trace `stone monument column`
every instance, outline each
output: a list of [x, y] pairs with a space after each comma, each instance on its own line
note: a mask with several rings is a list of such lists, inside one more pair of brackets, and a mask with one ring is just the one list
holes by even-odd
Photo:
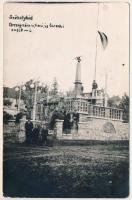
[[77, 62], [76, 73], [75, 79], [75, 83], [74, 81], [75, 86], [74, 93], [75, 91], [75, 96], [79, 96], [82, 95], [83, 91], [83, 89], [81, 79], [81, 58], [79, 57], [76, 58]]

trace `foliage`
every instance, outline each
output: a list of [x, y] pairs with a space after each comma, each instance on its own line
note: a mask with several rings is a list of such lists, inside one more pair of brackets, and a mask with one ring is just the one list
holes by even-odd
[[51, 95], [57, 95], [58, 93], [58, 83], [56, 78], [54, 78], [51, 91]]
[[126, 94], [125, 93], [123, 97], [122, 95], [122, 99], [120, 103], [119, 108], [123, 109], [123, 120], [127, 122], [129, 121], [129, 96]]
[[[22, 90], [22, 94], [21, 98], [23, 99], [25, 104], [26, 104], [27, 111], [27, 115], [31, 117], [31, 111], [33, 108], [34, 101], [35, 87], [35, 83], [33, 79], [32, 79], [28, 81], [24, 84], [26, 88], [26, 90]], [[43, 98], [45, 98], [46, 94], [47, 96], [48, 89], [48, 85], [45, 84], [44, 86], [42, 83], [40, 87], [40, 83], [38, 80], [37, 85], [38, 83], [37, 90], [37, 99], [39, 99], [39, 100]], [[34, 86], [32, 89], [31, 85], [34, 84]]]
[[12, 104], [12, 102], [8, 99], [4, 99], [3, 102], [4, 106], [11, 106]]
[[3, 90], [3, 98], [16, 98], [16, 95], [15, 88], [4, 87]]
[[3, 123], [8, 123], [9, 120], [13, 120], [14, 118], [12, 115], [4, 111], [3, 114]]
[[71, 89], [67, 91], [66, 94], [67, 97], [72, 97], [74, 93], [74, 91], [75, 90]]
[[121, 98], [118, 96], [112, 96], [112, 97], [108, 99], [108, 106], [111, 107], [117, 107], [117, 109], [121, 101]]
[[108, 99], [108, 106], [111, 107], [115, 107], [121, 109], [123, 109], [123, 120], [126, 122], [130, 121], [129, 120], [129, 96], [126, 94], [124, 94], [124, 97], [123, 95], [121, 99], [119, 96], [114, 96]]
[[23, 114], [21, 112], [16, 115], [16, 119], [15, 122], [18, 123], [19, 123], [21, 118], [22, 118]]
[[54, 127], [56, 119], [62, 119], [60, 120], [64, 119], [64, 114], [60, 111], [62, 110], [57, 110], [59, 111], [55, 110], [52, 115], [51, 119], [49, 123], [49, 127], [52, 131], [54, 128]]

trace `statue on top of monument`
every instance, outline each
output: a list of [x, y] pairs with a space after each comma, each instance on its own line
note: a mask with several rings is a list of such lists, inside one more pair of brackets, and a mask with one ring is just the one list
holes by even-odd
[[79, 62], [81, 62], [81, 56], [77, 56], [77, 57], [74, 58]]

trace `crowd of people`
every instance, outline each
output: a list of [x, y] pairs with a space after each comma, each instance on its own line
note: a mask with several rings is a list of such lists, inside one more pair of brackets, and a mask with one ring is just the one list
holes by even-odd
[[33, 124], [30, 120], [29, 118], [28, 120], [25, 124], [26, 139], [26, 143], [29, 144], [42, 144], [47, 145], [48, 129], [47, 125], [45, 124], [35, 124], [35, 127]]
[[34, 126], [32, 122], [29, 118], [25, 124], [26, 139], [26, 143], [29, 144], [42, 144], [47, 145], [48, 139], [49, 130], [51, 130], [55, 132], [55, 125], [56, 119], [62, 119], [63, 121], [63, 132], [67, 134], [71, 132], [72, 129], [75, 129], [77, 133], [78, 129], [79, 115], [76, 111], [72, 112], [58, 112], [56, 109], [52, 115], [50, 122], [49, 121], [48, 125], [44, 124], [35, 124]]

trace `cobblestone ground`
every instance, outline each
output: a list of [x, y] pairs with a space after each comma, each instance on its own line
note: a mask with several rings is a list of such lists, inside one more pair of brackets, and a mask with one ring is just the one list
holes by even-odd
[[124, 197], [128, 196], [129, 190], [129, 153], [128, 144], [122, 144], [116, 143], [110, 144], [106, 143], [104, 144], [96, 144], [81, 146], [55, 146], [51, 147], [37, 146], [27, 146], [23, 144], [11, 145], [5, 145], [4, 150], [4, 189], [4, 196], [17, 197], [50, 197], [48, 198], [57, 197]]

